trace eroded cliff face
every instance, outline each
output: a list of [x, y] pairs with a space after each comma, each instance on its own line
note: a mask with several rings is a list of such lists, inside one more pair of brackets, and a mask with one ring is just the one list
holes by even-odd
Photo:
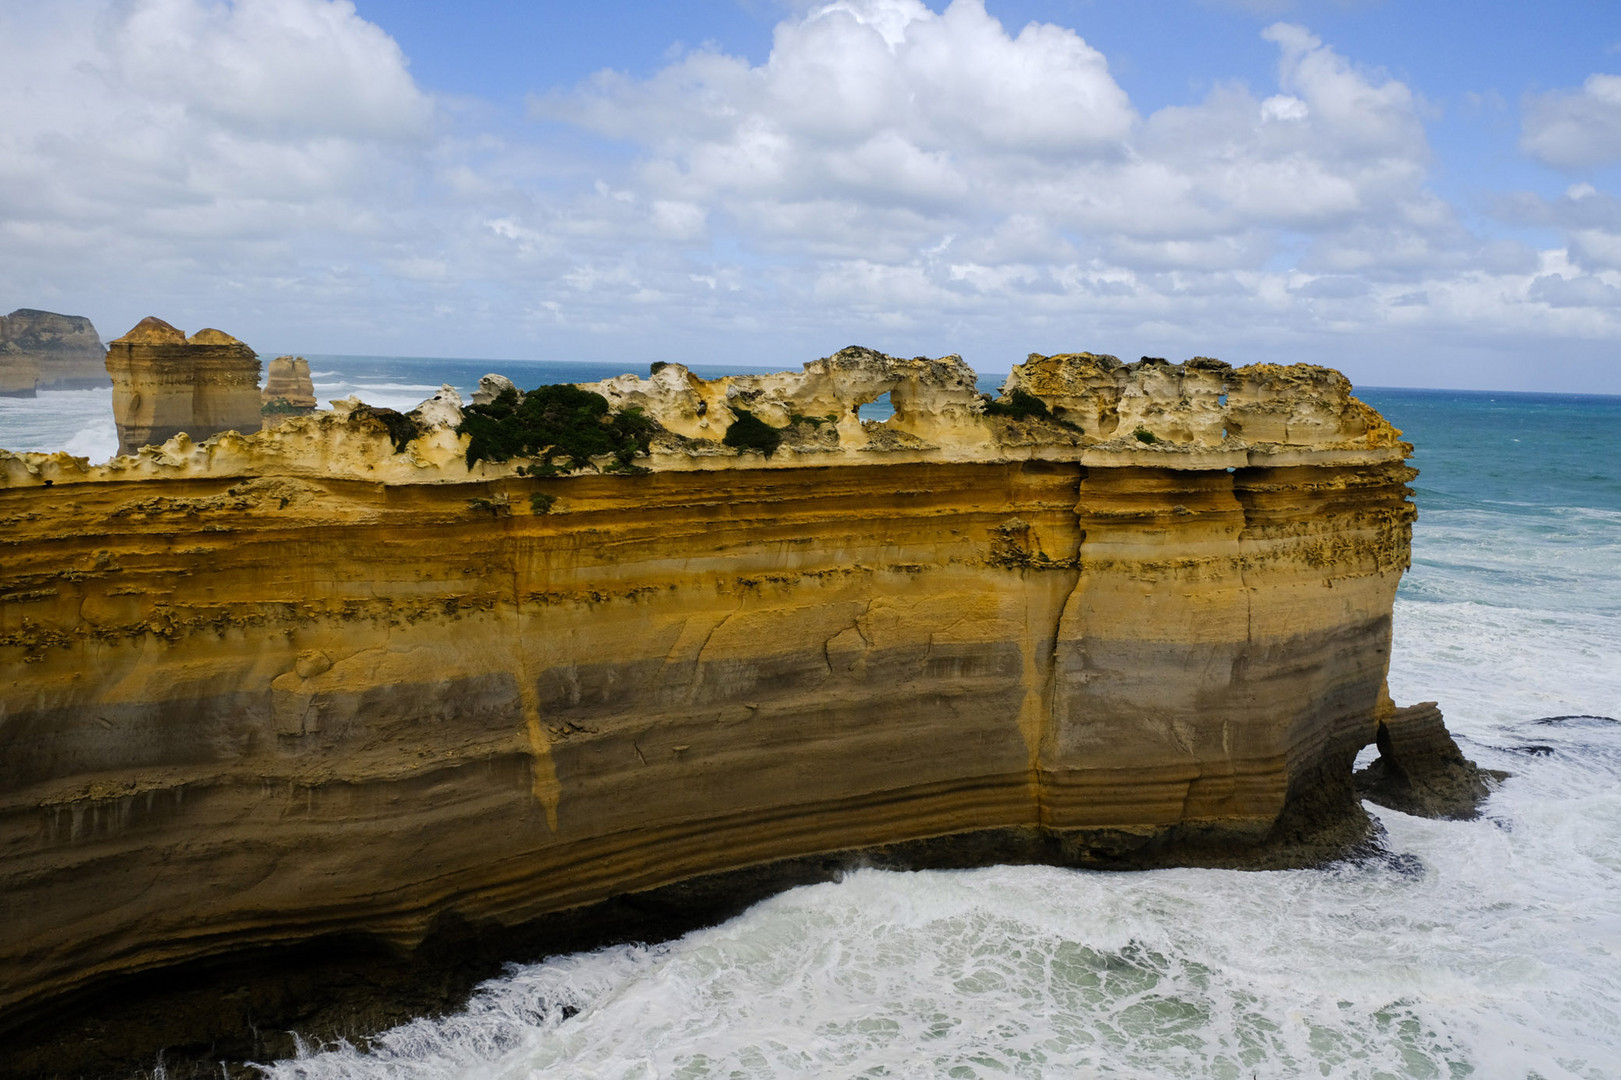
[[118, 432], [120, 454], [130, 454], [145, 446], [161, 444], [183, 433], [200, 440], [226, 431], [255, 432], [261, 427], [258, 357], [248, 346], [220, 330], [205, 328], [189, 337], [160, 319], [148, 316], [123, 336], [108, 344], [104, 368], [112, 376], [114, 417]]
[[97, 333], [87, 318], [23, 308], [0, 318], [0, 396], [33, 396], [37, 390], [85, 389], [106, 386], [109, 381], [103, 365], [105, 352]]
[[[253, 434], [174, 440], [98, 467], [64, 455], [0, 454], [0, 672], [0, 967], [0, 1010], [107, 976], [246, 947], [361, 931], [409, 946], [445, 913], [510, 924], [645, 888], [784, 859], [919, 841], [994, 857], [1109, 865], [1223, 861], [1296, 839], [1278, 858], [1309, 862], [1359, 834], [1349, 766], [1392, 708], [1383, 692], [1394, 590], [1409, 557], [1408, 445], [1333, 372], [1321, 368], [1113, 362], [1086, 354], [1033, 358], [1012, 375], [1004, 402], [983, 401], [960, 358], [904, 360], [851, 349], [792, 374], [702, 381], [676, 365], [596, 386], [616, 407], [639, 407], [663, 426], [633, 475], [522, 476], [523, 461], [467, 463], [453, 392], [411, 418], [348, 403]], [[782, 441], [770, 455], [720, 441], [741, 410], [777, 428]], [[855, 410], [887, 392], [896, 410], [888, 423], [861, 422]]]

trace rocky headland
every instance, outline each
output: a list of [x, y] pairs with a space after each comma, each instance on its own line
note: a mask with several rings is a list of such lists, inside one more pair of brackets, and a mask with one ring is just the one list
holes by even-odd
[[[450, 387], [408, 415], [347, 401], [258, 430], [259, 389], [245, 381], [253, 422], [205, 440], [193, 430], [97, 466], [64, 454], [0, 454], [0, 1003], [0, 1027], [14, 1029], [144, 971], [216, 971], [244, 956], [391, 956], [401, 971], [442, 945], [531, 933], [535, 950], [722, 912], [771, 888], [854, 864], [967, 865], [1024, 859], [1093, 867], [1312, 865], [1368, 847], [1371, 832], [1352, 785], [1352, 759], [1383, 730], [1418, 754], [1440, 724], [1398, 713], [1385, 691], [1394, 591], [1410, 557], [1409, 444], [1334, 371], [1318, 367], [1032, 355], [989, 400], [959, 357], [905, 359], [849, 348], [792, 373], [704, 380], [673, 363], [588, 386], [530, 391], [490, 378], [468, 405]], [[201, 344], [233, 395], [249, 368], [234, 339], [205, 343], [144, 322], [108, 358], [123, 395], [198, 392], [162, 363]], [[245, 1030], [314, 1025], [309, 1001], [207, 993], [214, 1056], [278, 1052], [276, 1043], [232, 1044]], [[170, 426], [155, 403], [143, 425], [119, 423], [127, 444], [158, 439]], [[862, 421], [859, 409], [887, 393], [894, 417]]]
[[38, 390], [88, 389], [107, 386], [110, 382], [104, 366], [105, 350], [89, 319], [24, 308], [0, 317], [0, 396], [33, 397]]

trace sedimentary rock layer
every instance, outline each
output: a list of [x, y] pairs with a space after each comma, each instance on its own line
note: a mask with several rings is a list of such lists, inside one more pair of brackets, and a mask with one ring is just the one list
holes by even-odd
[[[174, 441], [97, 468], [61, 455], [0, 455], [0, 680], [0, 1010], [103, 977], [246, 947], [359, 931], [409, 945], [444, 913], [507, 923], [685, 879], [800, 856], [935, 837], [1042, 836], [1063, 861], [1117, 865], [1264, 842], [1293, 806], [1328, 788], [1348, 798], [1351, 759], [1391, 710], [1383, 691], [1393, 593], [1409, 554], [1408, 447], [1330, 371], [1109, 365], [1097, 357], [1032, 358], [1015, 379], [1109, 376], [1118, 430], [1101, 431], [1102, 405], [1074, 393], [1066, 421], [979, 399], [960, 360], [904, 361], [850, 349], [794, 375], [703, 382], [677, 367], [603, 388], [665, 424], [638, 474], [532, 478], [512, 462], [465, 465], [466, 442], [448, 426], [348, 405], [250, 435]], [[770, 457], [679, 432], [722, 431], [740, 411], [786, 422]], [[898, 414], [887, 424], [862, 423], [852, 410], [888, 391]]]
[[104, 365], [114, 384], [113, 404], [121, 454], [133, 453], [143, 446], [159, 445], [182, 433], [199, 440], [227, 431], [254, 432], [262, 426], [258, 382], [260, 367], [256, 354], [242, 342], [216, 329], [204, 329], [189, 337], [156, 317], [148, 317], [108, 346]]
[[103, 387], [109, 382], [104, 366], [105, 350], [89, 319], [24, 308], [0, 318], [0, 396], [33, 396], [36, 390], [61, 390]]

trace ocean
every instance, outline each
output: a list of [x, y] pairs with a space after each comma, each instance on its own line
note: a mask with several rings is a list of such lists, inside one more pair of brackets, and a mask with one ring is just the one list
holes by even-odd
[[[907, 873], [866, 870], [775, 896], [728, 922], [662, 944], [621, 946], [509, 968], [456, 1015], [412, 1022], [356, 1047], [309, 1047], [299, 1058], [264, 1065], [275, 1080], [601, 1078], [935, 1078], [1071, 1077], [1621, 1078], [1621, 459], [1621, 397], [1359, 389], [1417, 445], [1415, 559], [1397, 597], [1390, 688], [1398, 704], [1437, 699], [1466, 756], [1511, 774], [1472, 822], [1429, 821], [1372, 806], [1394, 858], [1303, 871], [1241, 872], [1187, 869], [1115, 874], [1025, 866]], [[318, 394], [409, 408], [447, 380], [467, 392], [485, 370], [502, 370], [521, 385], [615, 375], [612, 366], [311, 357]], [[107, 390], [0, 400], [0, 447], [61, 448], [104, 458], [113, 445]]]

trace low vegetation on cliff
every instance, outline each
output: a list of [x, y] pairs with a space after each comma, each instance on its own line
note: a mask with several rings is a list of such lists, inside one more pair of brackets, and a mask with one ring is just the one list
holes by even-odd
[[635, 454], [645, 454], [659, 425], [634, 406], [614, 414], [604, 396], [567, 383], [541, 386], [520, 398], [514, 390], [504, 390], [492, 402], [467, 406], [456, 433], [470, 436], [466, 457], [469, 467], [481, 460], [505, 462], [515, 458], [530, 458], [534, 462], [524, 470], [528, 475], [551, 476], [592, 466], [591, 458], [610, 454], [614, 458], [605, 471], [636, 472]]
[[408, 415], [395, 410], [360, 404], [349, 412], [347, 421], [350, 426], [363, 428], [369, 425], [387, 433], [396, 453], [403, 453], [410, 442], [423, 434], [425, 428], [419, 421]]
[[728, 428], [722, 440], [724, 445], [743, 450], [758, 450], [768, 458], [776, 451], [782, 440], [782, 434], [780, 430], [766, 423], [750, 412], [741, 408], [733, 408], [736, 419]]
[[1078, 425], [1054, 415], [1046, 402], [1032, 394], [1020, 389], [1013, 389], [1005, 402], [986, 394], [980, 395], [984, 405], [984, 413], [988, 416], [1000, 416], [1018, 420], [1040, 418], [1077, 431], [1081, 430]]

